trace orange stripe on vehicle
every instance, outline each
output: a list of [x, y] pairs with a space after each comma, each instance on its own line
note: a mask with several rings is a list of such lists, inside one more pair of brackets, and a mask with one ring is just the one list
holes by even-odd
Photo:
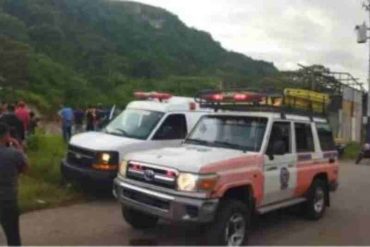
[[336, 181], [338, 178], [338, 174], [339, 166], [337, 161], [334, 163], [329, 163], [326, 158], [318, 163], [315, 161], [301, 162], [297, 164], [297, 185], [295, 191], [295, 196], [299, 197], [300, 196], [304, 195], [305, 192], [307, 192], [315, 176], [320, 173], [327, 173], [329, 181]]
[[263, 196], [264, 175], [263, 174], [263, 160], [264, 160], [262, 155], [254, 155], [252, 156], [244, 156], [224, 161], [212, 163], [202, 168], [200, 172], [203, 173], [216, 173], [220, 175], [220, 178], [218, 182], [212, 195], [214, 197], [221, 197], [229, 189], [235, 187], [246, 185], [250, 185], [253, 191], [252, 192], [258, 206], [262, 202]]

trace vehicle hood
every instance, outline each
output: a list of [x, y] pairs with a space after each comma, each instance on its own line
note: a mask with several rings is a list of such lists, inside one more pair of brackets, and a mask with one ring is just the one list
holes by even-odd
[[196, 173], [200, 172], [202, 167], [214, 163], [226, 160], [237, 158], [247, 154], [241, 151], [221, 148], [208, 147], [192, 145], [184, 145], [176, 148], [166, 148], [151, 150], [143, 152], [136, 153], [132, 153], [126, 156], [125, 159], [140, 162], [176, 169], [180, 171], [187, 172], [192, 172]]
[[129, 145], [139, 143], [144, 141], [141, 140], [128, 138], [126, 137], [116, 136], [101, 132], [85, 132], [87, 133], [78, 134], [72, 137], [70, 144], [76, 146], [87, 149], [99, 151], [120, 151], [122, 147], [124, 147]]

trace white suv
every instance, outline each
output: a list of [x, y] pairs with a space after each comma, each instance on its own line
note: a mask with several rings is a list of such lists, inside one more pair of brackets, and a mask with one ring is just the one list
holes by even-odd
[[[214, 245], [244, 245], [248, 239], [247, 230], [253, 213], [261, 214], [292, 205], [303, 203], [304, 212], [310, 219], [318, 219], [323, 216], [326, 208], [330, 203], [330, 191], [336, 191], [339, 171], [337, 154], [328, 122], [325, 118], [304, 114], [278, 113], [274, 107], [269, 109], [242, 104], [236, 107], [226, 103], [228, 111], [222, 111], [222, 105], [217, 103], [218, 113], [204, 115], [180, 147], [171, 147], [129, 154], [121, 164], [118, 176], [115, 180], [114, 193], [122, 205], [124, 219], [135, 228], [153, 227], [159, 218], [175, 221], [209, 224], [206, 236], [207, 243]], [[241, 106], [248, 110], [241, 112]], [[246, 99], [239, 95], [236, 99]], [[219, 101], [223, 97], [214, 97]], [[239, 110], [229, 111], [234, 107]]]

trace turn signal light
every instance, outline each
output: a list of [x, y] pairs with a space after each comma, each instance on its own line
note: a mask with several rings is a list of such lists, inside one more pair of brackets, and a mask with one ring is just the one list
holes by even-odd
[[203, 179], [198, 182], [198, 189], [201, 190], [206, 191], [210, 191], [214, 189], [216, 185], [217, 181], [218, 180], [214, 178], [211, 178], [207, 179]]
[[118, 170], [118, 165], [102, 164], [93, 164], [92, 167], [93, 169], [107, 171], [113, 171]]

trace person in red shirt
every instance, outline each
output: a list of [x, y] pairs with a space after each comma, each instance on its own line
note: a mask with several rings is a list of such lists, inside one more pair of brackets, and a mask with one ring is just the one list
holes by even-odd
[[27, 131], [29, 129], [30, 119], [29, 111], [26, 106], [26, 104], [22, 101], [21, 100], [18, 104], [18, 106], [15, 113], [17, 117], [21, 120], [24, 126], [25, 131]]

